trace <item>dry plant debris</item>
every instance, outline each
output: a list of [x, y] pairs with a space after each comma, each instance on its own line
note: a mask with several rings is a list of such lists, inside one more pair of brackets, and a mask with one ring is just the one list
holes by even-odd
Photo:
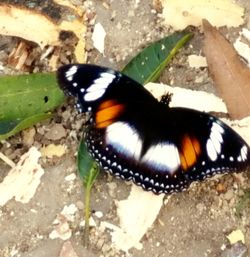
[[18, 163], [15, 167], [11, 169], [7, 176], [4, 179], [2, 183], [0, 183], [0, 206], [5, 205], [8, 201], [14, 197], [16, 201], [23, 203], [28, 203], [35, 193], [37, 188], [40, 184], [41, 178], [44, 173], [44, 171], [38, 162], [39, 158], [40, 158], [41, 154], [35, 147], [31, 147], [29, 151], [22, 156], [21, 157]]
[[43, 157], [52, 158], [55, 156], [60, 157], [61, 157], [65, 154], [67, 150], [67, 146], [65, 145], [60, 145], [50, 144], [41, 148], [41, 153]]
[[188, 0], [184, 1], [180, 0], [161, 0], [163, 8], [163, 16], [166, 24], [172, 26], [176, 30], [181, 30], [185, 28], [190, 25], [197, 26], [201, 25], [204, 18], [208, 20], [215, 26], [219, 27], [221, 26], [236, 27], [244, 23], [243, 19], [244, 9], [236, 4], [231, 0]]
[[245, 243], [245, 237], [243, 233], [240, 229], [239, 229], [232, 231], [228, 236], [227, 234], [228, 241], [229, 239], [230, 244], [234, 244], [240, 241], [243, 243]]
[[106, 33], [101, 23], [97, 23], [94, 27], [94, 30], [92, 35], [93, 45], [100, 53], [104, 54], [105, 43], [105, 39]]
[[[61, 46], [60, 35], [61, 31], [66, 31], [73, 32], [78, 39], [74, 52], [75, 56], [77, 62], [85, 62], [85, 56], [84, 52], [85, 46], [85, 40], [86, 26], [84, 23], [84, 18], [77, 15], [70, 21], [63, 20], [59, 24], [53, 20], [45, 15], [35, 10], [13, 5], [1, 4], [0, 7], [0, 34], [9, 36], [13, 36], [21, 38], [35, 43], [39, 45], [43, 49], [48, 46]], [[20, 62], [24, 62], [25, 49], [21, 46], [18, 48], [23, 49], [22, 53]]]
[[[250, 30], [243, 28], [241, 32], [240, 31], [240, 36], [238, 37], [234, 43], [234, 47], [240, 56], [241, 56], [247, 61], [248, 65], [249, 68], [250, 66], [250, 49], [249, 45], [250, 41]], [[244, 40], [247, 41], [248, 44], [247, 44], [243, 42]]]

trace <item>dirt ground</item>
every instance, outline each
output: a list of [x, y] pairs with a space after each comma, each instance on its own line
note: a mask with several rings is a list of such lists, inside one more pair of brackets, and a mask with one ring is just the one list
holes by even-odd
[[[41, 164], [45, 171], [35, 195], [26, 205], [12, 199], [0, 209], [0, 257], [38, 257], [59, 256], [64, 240], [60, 239], [51, 239], [50, 234], [55, 228], [54, 220], [64, 207], [73, 204], [77, 207], [73, 220], [69, 223], [72, 234], [69, 239], [78, 257], [101, 257], [126, 256], [126, 253], [113, 249], [110, 234], [108, 230], [101, 231], [98, 226], [102, 220], [115, 224], [119, 223], [116, 211], [116, 201], [127, 198], [132, 184], [111, 177], [102, 172], [95, 183], [91, 196], [93, 217], [97, 225], [90, 230], [90, 246], [87, 250], [83, 245], [83, 207], [84, 191], [76, 169], [76, 159], [75, 155], [80, 137], [83, 120], [73, 109], [72, 104], [66, 103], [61, 107], [57, 109], [52, 119], [36, 125], [33, 145], [39, 148], [50, 143], [67, 145], [67, 152], [62, 158], [41, 159]], [[231, 246], [226, 236], [235, 230], [240, 229], [245, 237], [245, 245], [250, 255], [250, 210], [245, 207], [240, 216], [236, 216], [235, 209], [245, 189], [249, 188], [250, 182], [250, 175], [249, 171], [242, 175], [241, 183], [235, 175], [227, 175], [194, 185], [186, 192], [174, 194], [167, 203], [163, 205], [157, 219], [141, 241], [143, 246], [141, 250], [134, 248], [129, 251], [130, 256], [161, 257], [169, 256], [174, 257], [213, 257], [222, 256], [223, 248]], [[91, 31], [93, 27], [89, 27], [87, 35], [88, 62], [120, 69], [129, 61], [132, 56], [150, 42], [160, 38], [172, 31], [163, 26], [160, 16], [152, 7], [151, 1], [145, 0], [96, 1], [88, 1], [88, 6], [97, 13], [96, 21], [102, 24], [107, 34], [105, 48], [105, 57], [93, 48], [91, 40]], [[188, 54], [197, 54], [201, 53], [202, 34], [195, 30], [195, 36], [185, 48], [181, 50], [161, 76], [160, 81], [172, 85], [208, 91], [215, 92], [206, 68], [198, 69], [193, 69], [189, 67], [187, 59]], [[19, 134], [0, 143], [0, 151], [16, 162], [22, 154], [31, 148], [24, 143], [24, 133]], [[246, 9], [245, 19], [247, 23], [243, 26], [250, 29], [250, 2], [246, 0], [236, 1]], [[0, 160], [0, 182], [7, 175], [9, 168], [5, 163]], [[63, 131], [61, 138], [53, 140], [50, 136], [58, 124]], [[234, 38], [241, 28], [227, 30], [225, 27], [222, 31], [230, 38]], [[2, 52], [0, 56], [3, 65], [5, 56]], [[49, 5], [49, 1], [43, 1], [43, 5]], [[11, 40], [2, 37], [0, 40]]]

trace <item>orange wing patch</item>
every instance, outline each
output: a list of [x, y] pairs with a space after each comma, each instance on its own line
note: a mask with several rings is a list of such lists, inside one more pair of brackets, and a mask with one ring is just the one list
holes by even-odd
[[117, 103], [117, 101], [113, 100], [107, 100], [100, 104], [100, 105], [95, 115], [95, 120], [97, 129], [98, 128], [105, 128], [114, 122], [124, 111], [125, 107], [123, 104]]
[[194, 165], [197, 161], [198, 156], [200, 155], [201, 151], [200, 143], [197, 138], [189, 136], [190, 135], [184, 135], [183, 139], [182, 137], [181, 150], [180, 157], [181, 165], [184, 171], [189, 170], [187, 169]]

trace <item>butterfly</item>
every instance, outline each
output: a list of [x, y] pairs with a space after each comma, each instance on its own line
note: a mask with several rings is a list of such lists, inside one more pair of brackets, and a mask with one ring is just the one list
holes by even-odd
[[163, 101], [159, 101], [140, 84], [127, 76], [111, 69], [93, 65], [83, 64], [70, 64], [59, 68], [57, 74], [58, 84], [66, 94], [76, 97], [76, 107], [80, 113], [89, 113], [90, 117], [84, 133], [85, 143], [90, 154], [104, 170], [117, 177], [127, 180], [131, 180], [145, 190], [154, 192], [155, 194], [185, 191], [193, 181], [201, 181], [216, 174], [240, 171], [248, 166], [250, 162], [250, 149], [246, 142], [231, 128], [215, 117], [209, 114], [186, 108], [169, 108], [170, 96], [165, 97]]

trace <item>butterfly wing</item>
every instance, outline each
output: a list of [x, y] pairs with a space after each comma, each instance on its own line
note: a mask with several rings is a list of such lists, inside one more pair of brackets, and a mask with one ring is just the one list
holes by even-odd
[[202, 180], [215, 174], [230, 171], [243, 170], [250, 162], [250, 150], [247, 144], [239, 135], [223, 122], [211, 115], [201, 112], [184, 108], [170, 108], [171, 115], [176, 123], [172, 129], [179, 132], [172, 136], [176, 144], [178, 145], [181, 167], [191, 181]]
[[243, 169], [249, 164], [250, 156], [250, 151], [248, 146], [242, 138], [229, 127], [213, 116], [193, 110], [182, 108], [169, 108], [159, 104], [155, 106], [151, 104], [151, 110], [146, 106], [141, 105], [135, 113], [128, 109], [126, 115], [119, 117], [105, 128], [99, 129], [95, 126], [90, 126], [85, 135], [86, 141], [92, 155], [100, 164], [103, 168], [116, 176], [129, 180], [131, 179], [137, 184], [148, 190], [158, 193], [170, 193], [176, 191], [181, 191], [188, 187], [192, 181], [203, 180], [216, 174], [239, 171]]
[[213, 116], [193, 110], [182, 108], [171, 108], [167, 105], [159, 102], [142, 86], [128, 77], [109, 69], [90, 65], [72, 65], [65, 66], [58, 71], [58, 79], [62, 88], [78, 98], [78, 109], [90, 111], [92, 115], [90, 124], [85, 132], [86, 143], [90, 153], [101, 166], [112, 174], [127, 180], [132, 180], [138, 185], [155, 193], [170, 193], [174, 191], [181, 191], [188, 187], [191, 182], [204, 179], [217, 173], [221, 173], [245, 168], [249, 163], [249, 148], [242, 138], [226, 125]]
[[157, 102], [157, 100], [153, 97], [151, 93], [146, 90], [138, 83], [124, 75], [111, 69], [94, 65], [82, 64], [72, 64], [60, 67], [57, 72], [58, 84], [66, 94], [76, 97], [77, 101], [76, 106], [79, 112], [86, 112], [90, 111], [95, 112], [98, 107], [100, 110], [100, 105], [105, 106], [104, 102], [109, 101], [108, 105], [112, 105], [110, 101], [123, 103], [127, 105], [131, 103], [136, 103], [140, 106], [140, 103], [146, 103]]

